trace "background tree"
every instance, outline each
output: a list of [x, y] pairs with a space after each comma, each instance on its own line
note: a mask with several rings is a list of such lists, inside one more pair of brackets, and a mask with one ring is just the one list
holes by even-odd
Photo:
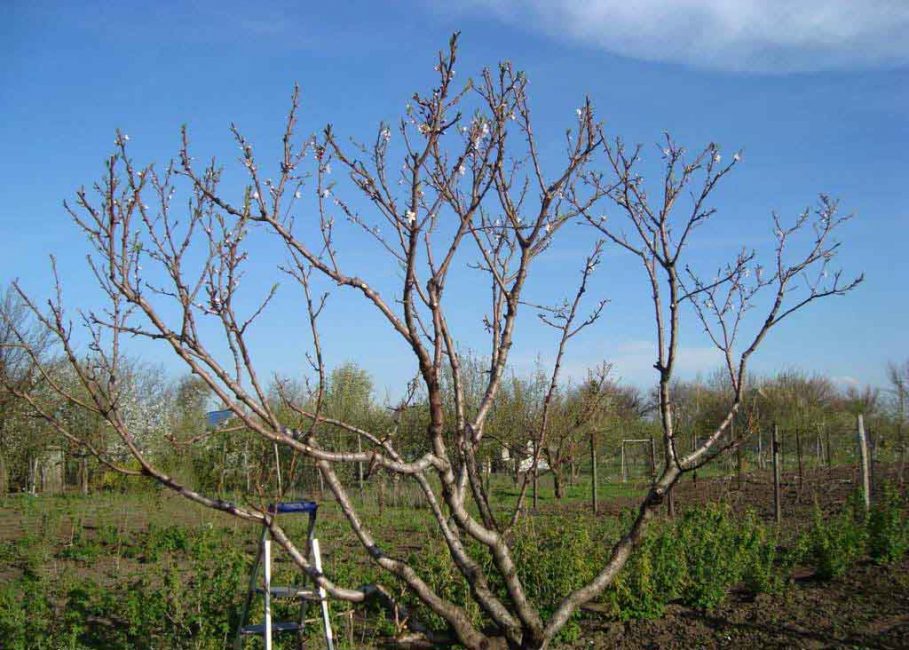
[[[740, 437], [720, 442], [743, 399], [746, 363], [773, 326], [818, 298], [845, 293], [857, 283], [825, 276], [836, 249], [831, 234], [841, 221], [832, 202], [824, 199], [814, 221], [807, 212], [788, 227], [778, 221], [774, 271], [749, 277], [753, 255], [743, 252], [711, 282], [684, 274], [682, 255], [691, 234], [714, 214], [706, 199], [732, 165], [722, 166], [715, 144], [688, 160], [674, 143], [667, 142], [661, 195], [651, 203], [635, 170], [638, 154], [608, 143], [588, 101], [583, 103], [567, 136], [562, 161], [540, 159], [523, 76], [506, 63], [459, 88], [455, 87], [456, 40], [436, 61], [437, 83], [427, 94], [416, 94], [394, 133], [383, 123], [371, 143], [345, 145], [328, 126], [319, 137], [297, 139], [297, 93], [282, 138], [282, 158], [272, 169], [261, 168], [247, 139], [233, 127], [247, 181], [241, 193], [224, 188], [220, 166], [195, 164], [185, 131], [178, 161], [163, 169], [135, 166], [122, 134], [94, 192], [79, 190], [69, 212], [92, 246], [91, 266], [109, 304], [85, 317], [92, 355], [90, 365], [83, 364], [58, 292], [46, 310], [20, 291], [33, 316], [51, 333], [89, 398], [60, 389], [61, 396], [104, 418], [131, 455], [138, 470], [95, 448], [98, 458], [122, 473], [143, 475], [193, 501], [265, 525], [301, 568], [336, 598], [357, 602], [389, 593], [378, 586], [346, 588], [314, 568], [266, 507], [282, 490], [263, 481], [251, 495], [228, 501], [165, 472], [135, 436], [122, 407], [127, 392], [121, 346], [126, 337], [143, 337], [168, 349], [202, 380], [250, 435], [312, 461], [360, 544], [376, 565], [445, 623], [444, 637], [470, 647], [542, 648], [549, 644], [580, 607], [603, 591], [629, 559], [653, 513], [680, 476], [740, 443]], [[631, 525], [593, 581], [566, 594], [546, 620], [528, 595], [517, 568], [510, 529], [517, 512], [491, 503], [478, 469], [491, 412], [504, 382], [529, 272], [566, 224], [582, 216], [613, 243], [637, 255], [648, 273], [657, 316], [659, 412], [665, 452], [663, 469]], [[425, 408], [422, 452], [403, 456], [393, 431], [368, 429], [326, 415], [329, 382], [318, 320], [326, 303], [317, 291], [324, 284], [355, 294], [374, 310], [411, 352]], [[253, 359], [248, 334], [277, 291], [269, 286], [254, 306], [240, 298], [239, 282], [248, 259], [249, 238], [269, 236], [283, 246], [288, 261], [280, 269], [298, 285], [310, 322], [312, 383], [305, 396], [282, 395], [281, 404], [299, 417], [300, 426], [285, 425]], [[400, 554], [385, 548], [350, 496], [350, 482], [339, 468], [359, 463], [399, 475], [419, 489], [453, 566], [460, 572], [482, 620], [474, 621], [463, 604], [443, 596]], [[677, 453], [671, 391], [683, 306], [700, 320], [727, 361], [731, 398], [725, 415], [693, 452]], [[449, 310], [456, 309], [445, 290], [458, 279], [450, 270], [463, 260], [482, 273], [491, 291], [483, 318], [490, 340], [488, 364], [476, 399], [466, 384]], [[336, 245], [335, 229], [343, 223], [370, 238], [397, 264], [399, 282], [393, 298], [353, 271]], [[561, 338], [549, 385], [556, 384], [563, 346], [582, 321], [574, 319], [584, 290], [552, 319]], [[735, 351], [743, 316], [764, 289], [771, 293], [764, 319], [737, 358]], [[637, 237], [631, 240], [602, 217], [602, 202], [611, 198]], [[813, 240], [794, 261], [787, 260], [788, 247], [801, 231], [812, 228]], [[692, 211], [679, 222], [672, 209], [686, 190], [693, 190]], [[546, 400], [557, 392], [549, 388], [535, 433], [538, 453], [546, 441]], [[819, 274], [799, 297], [792, 296], [793, 280]], [[73, 437], [54, 413], [35, 405], [44, 418]], [[189, 193], [185, 215], [171, 198], [180, 189]], [[346, 445], [332, 439], [329, 430], [345, 432]], [[419, 631], [437, 641], [443, 638], [409, 620]], [[583, 288], [592, 264], [581, 262]], [[396, 410], [405, 413], [413, 390]], [[331, 176], [332, 166], [343, 171], [340, 181]], [[594, 168], [603, 154], [606, 170]], [[357, 437], [365, 450], [354, 451]]]
[[909, 359], [901, 364], [889, 363], [887, 369], [887, 375], [893, 400], [892, 405], [894, 413], [896, 432], [896, 437], [899, 457], [898, 480], [902, 484], [904, 476], [906, 449], [905, 433], [907, 418], [907, 408], [909, 408]]

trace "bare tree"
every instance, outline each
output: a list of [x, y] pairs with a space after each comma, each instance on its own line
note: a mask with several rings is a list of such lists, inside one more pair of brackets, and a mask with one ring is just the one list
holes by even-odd
[[907, 416], [907, 404], [909, 404], [909, 359], [901, 364], [893, 363], [888, 363], [887, 372], [887, 377], [890, 384], [890, 391], [893, 397], [893, 406], [895, 414], [897, 443], [899, 456], [898, 467], [898, 480], [902, 484], [904, 476], [906, 450], [905, 431]]
[[[626, 562], [656, 507], [681, 474], [703, 464], [722, 451], [716, 443], [739, 405], [746, 363], [773, 325], [817, 298], [846, 292], [856, 283], [817, 284], [793, 304], [786, 303], [794, 280], [820, 266], [825, 269], [836, 248], [829, 236], [838, 223], [833, 202], [825, 201], [816, 224], [817, 244], [797, 262], [787, 263], [783, 254], [790, 237], [810, 222], [808, 213], [778, 235], [777, 269], [748, 282], [749, 254], [743, 254], [713, 282], [679, 276], [679, 259], [692, 231], [714, 213], [704, 205], [711, 190], [726, 172], [713, 145], [678, 172], [683, 152], [669, 143], [664, 195], [653, 210], [633, 169], [638, 154], [628, 155], [621, 144], [607, 145], [589, 101], [580, 106], [560, 164], [541, 161], [522, 74], [506, 63], [455, 89], [456, 36], [437, 62], [438, 84], [426, 95], [416, 94], [395, 131], [383, 123], [371, 144], [344, 144], [329, 125], [318, 137], [297, 139], [297, 92], [283, 134], [281, 160], [271, 173], [260, 167], [252, 147], [236, 126], [232, 130], [246, 177], [243, 193], [230, 195], [217, 164], [196, 165], [185, 130], [178, 160], [163, 170], [136, 166], [128, 154], [127, 136], [119, 133], [103, 179], [91, 191], [80, 190], [68, 210], [92, 246], [91, 270], [110, 301], [106, 308], [79, 315], [89, 338], [89, 363], [78, 350], [59, 290], [46, 309], [20, 291], [35, 318], [53, 335], [89, 397], [84, 399], [57, 386], [64, 397], [105, 418], [142, 469], [134, 471], [99, 453], [100, 458], [120, 471], [148, 476], [194, 502], [266, 525], [299, 566], [336, 598], [356, 602], [389, 593], [380, 587], [346, 588], [315, 569], [268, 511], [267, 502], [281, 494], [262, 488], [259, 497], [236, 503], [207, 495], [165, 473], [144, 453], [122, 413], [121, 349], [127, 336], [148, 339], [167, 348], [187, 365], [250, 433], [314, 462], [354, 534], [373, 561], [446, 622], [449, 629], [438, 635], [409, 619], [414, 629], [438, 643], [448, 639], [470, 647], [542, 648], [546, 647], [580, 606], [600, 594]], [[506, 531], [512, 518], [490, 504], [476, 462], [488, 419], [505, 374], [527, 278], [534, 262], [566, 224], [582, 216], [644, 263], [653, 291], [659, 344], [660, 408], [667, 451], [662, 475], [644, 501], [632, 529], [614, 546], [610, 559], [592, 582], [566, 596], [547, 621], [524, 592]], [[368, 430], [325, 414], [326, 367], [319, 323], [328, 296], [319, 292], [323, 283], [357, 294], [410, 350], [427, 403], [428, 416], [423, 448], [406, 456], [398, 450], [393, 433]], [[248, 333], [276, 293], [273, 286], [251, 308], [238, 289], [250, 252], [249, 240], [260, 232], [280, 243], [288, 260], [279, 268], [301, 287], [313, 345], [309, 357], [315, 379], [305, 400], [284, 399], [304, 426], [282, 425], [253, 357]], [[476, 628], [462, 605], [445, 599], [408, 562], [384, 550], [355, 507], [338, 466], [358, 463], [396, 474], [419, 486], [455, 566], [463, 575], [489, 627]], [[669, 386], [678, 346], [681, 304], [692, 304], [727, 359], [735, 398], [716, 433], [686, 457], [675, 453]], [[468, 253], [492, 290], [484, 322], [490, 338], [489, 363], [478, 402], [466, 398], [447, 289], [453, 267]], [[400, 282], [393, 298], [372, 281], [349, 271], [350, 260], [336, 247], [339, 219], [373, 240], [397, 267]], [[733, 349], [741, 318], [759, 290], [775, 287], [775, 300], [764, 323], [735, 363]], [[699, 171], [707, 180], [681, 232], [672, 231], [672, 204]], [[549, 314], [564, 343], [579, 329], [573, 317], [593, 264], [589, 259], [575, 301]], [[639, 238], [636, 244], [593, 214], [607, 196], [624, 211]], [[363, 443], [364, 451], [327, 447], [319, 433], [328, 425]], [[500, 591], [466, 548], [469, 541], [487, 549]], [[450, 376], [453, 417], [446, 416], [443, 376]], [[609, 164], [606, 172], [593, 172], [594, 157], [603, 152]], [[173, 196], [188, 186], [187, 210], [181, 212]], [[71, 436], [51, 411], [42, 416]], [[331, 166], [344, 172], [333, 182]]]

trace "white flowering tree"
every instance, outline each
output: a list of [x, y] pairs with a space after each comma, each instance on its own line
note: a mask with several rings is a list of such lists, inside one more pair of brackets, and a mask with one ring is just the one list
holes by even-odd
[[[696, 229], [715, 213], [706, 203], [712, 189], [734, 164], [722, 166], [715, 146], [686, 162], [682, 149], [668, 143], [661, 196], [649, 201], [634, 167], [638, 156], [608, 143], [588, 101], [577, 111], [561, 160], [542, 161], [522, 75], [505, 63], [458, 88], [455, 81], [456, 36], [436, 63], [437, 83], [427, 94], [416, 94], [398, 125], [381, 125], [371, 143], [347, 144], [329, 126], [317, 137], [297, 138], [297, 96], [295, 92], [276, 166], [265, 169], [238, 128], [232, 128], [246, 180], [242, 187], [223, 182], [218, 164], [197, 165], [185, 132], [178, 160], [163, 170], [135, 165], [123, 134], [94, 192], [80, 190], [68, 211], [93, 247], [92, 269], [110, 304], [84, 318], [97, 362], [89, 370], [82, 366], [59, 293], [46, 310], [27, 297], [35, 316], [54, 335], [90, 397], [80, 404], [106, 418], [141, 469], [135, 470], [94, 449], [110, 467], [151, 478], [195, 502], [266, 526], [299, 566], [335, 598], [356, 602], [388, 594], [379, 584], [353, 589], [316, 570], [267, 510], [266, 500], [225, 501], [170, 477], [148, 457], [122, 408], [121, 345], [126, 336], [153, 340], [181, 359], [250, 433], [313, 461], [366, 555], [446, 623], [446, 630], [430, 630], [408, 617], [412, 629], [433, 642], [458, 642], [469, 648], [544, 648], [579, 608], [602, 592], [626, 563], [659, 503], [681, 474], [710, 460], [728, 446], [717, 444], [740, 402], [746, 363], [773, 325], [816, 299], [848, 291], [837, 275], [820, 278], [790, 304], [791, 283], [819, 266], [825, 274], [836, 247], [829, 238], [840, 220], [826, 201], [815, 223], [816, 244], [798, 262], [786, 263], [783, 253], [793, 234], [810, 222], [807, 213], [791, 228], [779, 226], [776, 265], [754, 277], [752, 255], [744, 253], [710, 282], [688, 274], [681, 254]], [[667, 451], [663, 473], [643, 502], [631, 529], [616, 545], [594, 580], [565, 596], [547, 619], [531, 601], [516, 569], [509, 530], [517, 515], [490, 502], [478, 468], [477, 454], [506, 371], [528, 278], [536, 260], [567, 225], [580, 219], [593, 224], [605, 238], [640, 258], [650, 280], [657, 320], [660, 409]], [[324, 412], [327, 382], [320, 319], [327, 300], [318, 287], [328, 285], [374, 311], [410, 352], [428, 411], [422, 445], [402, 455], [388, 431], [370, 431]], [[282, 245], [287, 261], [275, 269], [299, 285], [311, 340], [312, 384], [303, 399], [284, 392], [282, 408], [295, 412], [303, 426], [282, 425], [256, 364], [248, 333], [276, 293], [270, 286], [252, 307], [238, 287], [249, 256], [249, 238], [263, 232]], [[483, 616], [484, 627], [475, 626], [463, 604], [443, 598], [406, 559], [384, 549], [358, 511], [340, 467], [353, 462], [391, 472], [416, 485], [423, 494], [438, 534]], [[691, 308], [726, 357], [735, 397], [715, 433], [687, 456], [675, 453], [670, 390], [683, 308]], [[489, 359], [478, 399], [466, 399], [452, 311], [465, 308], [449, 297], [448, 287], [461, 279], [452, 270], [466, 261], [482, 274], [488, 301], [482, 320], [489, 335]], [[596, 320], [602, 305], [580, 308], [599, 253], [599, 243], [588, 258], [577, 260], [582, 281], [573, 301], [539, 313], [561, 334], [557, 361], [571, 336]], [[338, 244], [342, 227], [368, 236], [398, 270], [398, 286], [389, 293], [379, 274], [365, 278], [350, 269], [357, 261]], [[766, 319], [736, 358], [742, 316], [764, 288], [775, 294]], [[361, 442], [364, 450], [324, 446], [319, 433], [327, 424]], [[677, 224], [674, 207], [697, 178], [693, 210]], [[612, 218], [601, 219], [603, 203], [611, 199], [634, 233], [627, 237]], [[488, 550], [490, 564], [484, 568], [467, 549], [469, 543]], [[547, 446], [545, 415], [533, 434], [539, 451]], [[187, 190], [182, 211], [173, 196]], [[550, 384], [558, 384], [558, 360]]]

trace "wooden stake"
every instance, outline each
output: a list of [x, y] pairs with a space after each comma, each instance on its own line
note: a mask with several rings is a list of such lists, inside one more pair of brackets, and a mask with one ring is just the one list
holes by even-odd
[[774, 515], [776, 523], [781, 523], [782, 519], [780, 483], [781, 479], [780, 445], [778, 425], [773, 424], [772, 451], [773, 480], [774, 494]]
[[802, 448], [800, 431], [798, 427], [796, 427], [796, 446], [799, 482], [799, 487], [797, 495], [799, 501], [800, 501], [804, 483], [804, 478], [802, 456]]
[[863, 414], [857, 415], [857, 430], [859, 451], [860, 455], [862, 478], [862, 486], [865, 510], [870, 511], [871, 495], [868, 448], [863, 419]]
[[[360, 494], [361, 502], [363, 498], [364, 486], [364, 479], [363, 462], [358, 460], [357, 465], [357, 470], [358, 486]], [[362, 454], [362, 439], [358, 434], [357, 439], [357, 452]]]
[[590, 452], [592, 476], [591, 496], [592, 502], [592, 510], [594, 515], [598, 515], [598, 482], [597, 457], [595, 447], [595, 437], [593, 432], [590, 433]]
[[760, 469], [763, 470], [765, 467], [763, 452], [763, 437], [762, 430], [758, 428], [758, 464]]
[[622, 481], [624, 484], [627, 480], [627, 474], [625, 454], [625, 442], [623, 439], [621, 447], [621, 469]]
[[656, 455], [655, 448], [655, 440], [651, 436], [650, 443], [650, 454], [651, 476], [651, 484], [655, 485], [657, 477], [656, 463], [655, 459]]
[[538, 507], [538, 477], [539, 475], [538, 468], [535, 463], [532, 469], [533, 473], [532, 492], [533, 490], [533, 508], [535, 512]]

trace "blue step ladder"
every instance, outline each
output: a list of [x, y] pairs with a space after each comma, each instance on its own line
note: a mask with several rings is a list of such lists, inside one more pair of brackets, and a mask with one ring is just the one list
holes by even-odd
[[[263, 532], [255, 562], [252, 568], [246, 599], [234, 644], [235, 650], [242, 648], [244, 638], [250, 636], [263, 636], [265, 650], [272, 650], [273, 635], [281, 633], [296, 633], [298, 647], [303, 649], [306, 623], [319, 620], [307, 621], [306, 616], [309, 602], [320, 602], [322, 627], [327, 650], [334, 650], [334, 645], [326, 590], [313, 582], [313, 588], [290, 586], [276, 586], [271, 583], [272, 542], [267, 525]], [[305, 555], [309, 557], [314, 568], [321, 574], [322, 567], [319, 543], [315, 535], [315, 527], [318, 504], [312, 501], [303, 500], [273, 504], [268, 511], [273, 514], [306, 513], [309, 517]], [[271, 607], [273, 600], [291, 600], [300, 602], [299, 620], [294, 621], [273, 621]], [[262, 595], [264, 599], [264, 622], [257, 624], [246, 624], [252, 601], [255, 595]], [[258, 582], [261, 568], [262, 582]]]

